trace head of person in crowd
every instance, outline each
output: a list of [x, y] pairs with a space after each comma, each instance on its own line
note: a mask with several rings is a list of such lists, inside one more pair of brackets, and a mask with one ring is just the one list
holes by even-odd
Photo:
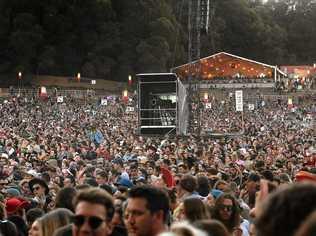
[[30, 191], [28, 183], [30, 181], [26, 179], [22, 179], [24, 180], [21, 180], [19, 184], [22, 195], [26, 196], [30, 195], [31, 191]]
[[73, 212], [74, 212], [74, 208], [72, 200], [73, 200], [77, 193], [76, 189], [72, 187], [67, 187], [60, 189], [55, 199], [55, 208], [64, 208], [68, 209]]
[[255, 205], [256, 196], [256, 192], [260, 189], [260, 177], [258, 174], [254, 173], [250, 173], [247, 179], [246, 186], [247, 195], [246, 198], [246, 203], [250, 206], [248, 207], [253, 208]]
[[177, 189], [177, 195], [179, 199], [184, 199], [194, 194], [197, 188], [197, 181], [195, 177], [189, 174], [187, 174], [182, 176], [176, 189]]
[[19, 236], [19, 233], [15, 224], [8, 220], [4, 220], [6, 221], [0, 221], [0, 235], [7, 236], [5, 235], [12, 236]]
[[303, 221], [299, 228], [294, 235], [297, 236], [311, 236], [316, 235], [316, 211], [315, 211], [309, 215], [306, 220]]
[[83, 184], [87, 184], [92, 187], [98, 187], [98, 184], [95, 178], [93, 177], [87, 177], [89, 178], [85, 178], [83, 182]]
[[209, 219], [203, 219], [201, 220], [195, 221], [193, 225], [199, 229], [207, 233], [208, 236], [230, 236], [230, 234], [224, 225], [224, 224], [217, 220]]
[[104, 190], [99, 188], [88, 188], [81, 191], [79, 191], [74, 200], [75, 214], [73, 218], [73, 235], [80, 236], [88, 235], [95, 236], [106, 236], [112, 234], [112, 226], [111, 221], [115, 211], [114, 206], [113, 200], [110, 194]]
[[215, 183], [214, 188], [214, 189], [221, 190], [219, 191], [226, 192], [228, 190], [229, 186], [228, 187], [228, 182], [227, 182], [223, 180], [219, 180]]
[[307, 182], [307, 181], [316, 183], [316, 173], [313, 173], [313, 171], [306, 170], [302, 170], [298, 172], [297, 172], [295, 176], [295, 181], [298, 182]]
[[124, 218], [125, 224], [127, 228], [129, 236], [155, 236], [164, 231], [165, 231], [169, 220], [169, 215], [170, 211], [169, 200], [167, 193], [164, 190], [146, 185], [141, 186], [137, 186], [131, 189], [128, 196], [127, 205], [124, 214]]
[[14, 215], [20, 216], [23, 217], [25, 213], [25, 209], [31, 204], [29, 202], [21, 198], [11, 198], [6, 201], [6, 209], [7, 215], [8, 217]]
[[256, 173], [250, 173], [247, 179], [246, 185], [247, 189], [248, 192], [250, 193], [258, 191], [260, 183], [260, 179], [261, 179], [259, 175]]
[[[73, 215], [73, 214], [70, 210], [62, 208], [58, 208], [48, 213], [37, 219], [36, 218], [37, 223], [36, 226], [37, 226], [39, 230], [39, 236], [51, 236], [58, 228], [62, 227], [71, 223], [71, 219]], [[34, 231], [33, 224], [30, 230], [31, 234], [31, 235], [35, 233]]]
[[297, 184], [290, 185], [278, 190], [273, 193], [260, 205], [258, 210], [256, 214], [256, 219], [255, 223], [256, 227], [256, 232], [258, 236], [268, 235], [272, 236], [281, 235], [294, 235], [295, 232], [301, 224], [307, 217], [310, 213], [316, 210], [316, 201], [313, 199], [316, 199], [316, 184], [311, 183]]
[[236, 227], [239, 227], [240, 221], [240, 209], [239, 204], [234, 196], [228, 193], [225, 193], [221, 195], [216, 199], [214, 208], [212, 214], [212, 218], [218, 220], [224, 224], [230, 233], [232, 233]]
[[268, 181], [273, 182], [274, 178], [273, 172], [270, 170], [263, 170], [262, 172], [261, 170], [261, 174], [260, 172], [262, 178], [268, 180]]
[[103, 170], [96, 173], [96, 182], [97, 182], [99, 186], [105, 184], [109, 183], [108, 182], [108, 173], [105, 171]]
[[288, 184], [292, 183], [292, 181], [290, 177], [287, 173], [281, 173], [279, 176], [280, 184], [285, 185], [283, 184]]
[[210, 187], [209, 180], [206, 176], [202, 175], [201, 177], [201, 175], [197, 177], [197, 182], [198, 186], [197, 187], [197, 191], [201, 196], [205, 197], [209, 194], [210, 190]]
[[46, 213], [42, 210], [44, 209], [38, 208], [32, 208], [28, 210], [26, 214], [26, 222], [28, 226], [28, 228], [31, 228], [32, 225], [37, 218], [39, 218], [45, 214]]
[[8, 220], [15, 224], [16, 227], [19, 235], [27, 235], [28, 228], [26, 223], [24, 219], [24, 215], [23, 217], [18, 215], [10, 215], [12, 216], [8, 216], [7, 220]]
[[75, 178], [71, 175], [69, 175], [64, 177], [63, 178], [63, 186], [66, 187], [75, 187], [76, 183], [76, 182]]
[[186, 174], [188, 171], [188, 169], [186, 165], [182, 162], [180, 162], [177, 167], [178, 167], [178, 173], [182, 174]]
[[49, 192], [49, 188], [47, 184], [43, 179], [38, 178], [34, 178], [28, 182], [29, 186], [29, 187], [32, 193], [33, 195], [34, 193], [35, 198], [40, 199], [46, 196]]
[[180, 222], [172, 225], [169, 232], [167, 232], [159, 234], [159, 236], [207, 236], [207, 233], [201, 230], [186, 222]]
[[206, 205], [201, 199], [192, 197], [190, 198], [186, 198], [183, 202], [183, 215], [184, 215], [183, 219], [193, 223], [198, 220], [207, 219], [211, 218], [210, 217], [210, 213]]

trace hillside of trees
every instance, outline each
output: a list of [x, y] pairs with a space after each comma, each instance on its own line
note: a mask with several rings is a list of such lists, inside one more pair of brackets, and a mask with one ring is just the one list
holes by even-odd
[[[143, 72], [167, 72], [171, 67], [187, 63], [187, 36], [188, 0], [50, 0], [0, 0], [0, 74], [16, 74], [19, 70], [26, 74], [71, 76], [79, 72], [82, 76], [122, 81], [126, 81], [128, 75]], [[260, 0], [210, 0], [211, 4], [210, 25], [209, 33], [201, 35], [201, 58], [220, 51], [224, 51], [275, 65], [288, 64], [313, 64], [316, 59], [316, 0], [269, 0], [263, 4]]]

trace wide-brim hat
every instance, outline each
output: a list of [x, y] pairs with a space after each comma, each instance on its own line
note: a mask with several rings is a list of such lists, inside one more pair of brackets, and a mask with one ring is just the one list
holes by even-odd
[[46, 196], [49, 192], [49, 188], [46, 182], [43, 180], [39, 178], [34, 178], [30, 180], [28, 184], [29, 184], [29, 187], [32, 193], [33, 193], [34, 190], [33, 187], [35, 184], [38, 184], [44, 187], [45, 189], [45, 194]]

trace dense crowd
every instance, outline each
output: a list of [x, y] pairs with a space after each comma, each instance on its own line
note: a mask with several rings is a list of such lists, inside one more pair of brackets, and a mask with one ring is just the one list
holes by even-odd
[[[295, 109], [280, 101], [270, 101], [244, 113], [243, 117], [234, 111], [234, 102], [228, 97], [225, 101], [213, 99], [211, 108], [201, 108], [201, 123], [204, 129], [224, 134], [214, 137], [207, 135], [182, 137], [178, 136], [146, 137], [137, 134], [137, 121], [136, 112], [126, 109], [128, 105], [117, 97], [108, 97], [106, 106], [93, 99], [84, 102], [66, 97], [63, 102], [58, 102], [55, 96], [43, 100], [36, 97], [13, 96], [3, 99], [0, 105], [0, 190], [0, 232], [4, 235], [24, 235], [37, 236], [60, 235], [131, 235], [140, 236], [175, 235], [308, 235], [309, 226], [315, 223], [315, 213], [307, 220], [308, 215], [316, 209], [316, 186], [312, 183], [294, 183], [308, 180], [316, 182], [315, 116], [316, 110], [315, 102], [302, 99]], [[240, 132], [235, 136], [224, 135], [229, 132]]]

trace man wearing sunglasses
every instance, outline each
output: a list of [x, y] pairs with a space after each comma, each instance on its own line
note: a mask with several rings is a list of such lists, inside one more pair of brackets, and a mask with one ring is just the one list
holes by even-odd
[[169, 218], [169, 199], [167, 195], [163, 190], [153, 187], [146, 185], [135, 187], [130, 190], [127, 204], [126, 209], [124, 213], [124, 221], [128, 231], [128, 236], [155, 236], [167, 229], [167, 225]]
[[73, 218], [73, 225], [72, 229], [73, 233], [72, 236], [109, 236], [112, 232], [112, 226], [110, 223], [114, 214], [114, 206], [112, 197], [104, 190], [99, 188], [91, 188], [79, 192], [75, 199], [74, 203], [75, 207], [75, 215]]

